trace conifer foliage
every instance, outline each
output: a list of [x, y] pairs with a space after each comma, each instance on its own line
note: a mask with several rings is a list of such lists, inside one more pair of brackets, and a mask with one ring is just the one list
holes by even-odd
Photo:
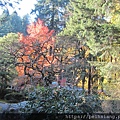
[[[119, 80], [119, 60], [119, 35], [120, 31], [119, 28], [108, 21], [108, 18], [112, 16], [113, 14], [112, 10], [114, 9], [115, 3], [114, 1], [110, 1], [98, 0], [99, 1], [93, 0], [71, 0], [69, 5], [68, 6], [69, 13], [71, 13], [71, 16], [69, 17], [69, 21], [67, 22], [66, 27], [61, 34], [61, 35], [66, 36], [70, 36], [69, 42], [70, 41], [79, 41], [79, 45], [78, 49], [75, 48], [78, 52], [81, 48], [81, 52], [84, 52], [84, 55], [89, 54], [85, 57], [80, 58], [80, 57], [79, 53], [77, 58], [82, 59], [86, 60], [88, 64], [85, 65], [84, 70], [86, 73], [86, 78], [88, 74], [88, 84], [88, 89], [89, 91], [92, 86], [95, 80], [99, 83], [98, 84], [103, 82], [103, 80]], [[82, 46], [83, 46], [87, 48], [88, 49], [84, 51], [81, 47]], [[94, 74], [94, 71], [98, 72], [98, 74]], [[89, 67], [87, 69], [86, 67], [89, 63]], [[80, 74], [82, 73], [81, 71]]]

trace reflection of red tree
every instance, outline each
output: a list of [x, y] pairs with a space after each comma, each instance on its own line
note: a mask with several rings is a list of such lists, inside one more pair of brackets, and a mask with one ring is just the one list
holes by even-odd
[[26, 66], [26, 71], [30, 73], [28, 74], [38, 74], [40, 73], [36, 72], [37, 69], [41, 70], [44, 66], [48, 66], [55, 61], [53, 55], [50, 50], [52, 50], [54, 47], [54, 38], [52, 37], [54, 32], [53, 30], [50, 31], [43, 23], [39, 18], [38, 21], [36, 23], [32, 23], [32, 24], [28, 26], [27, 30], [28, 34], [27, 36], [22, 35], [24, 34], [19, 33], [19, 40], [22, 46], [19, 52], [19, 56], [17, 60], [18, 60], [19, 65], [16, 67], [18, 74], [18, 76], [23, 76], [25, 73], [25, 68]]

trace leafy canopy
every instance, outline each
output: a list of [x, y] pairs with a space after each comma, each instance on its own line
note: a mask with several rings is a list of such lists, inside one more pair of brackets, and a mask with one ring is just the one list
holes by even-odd
[[15, 68], [17, 69], [19, 75], [24, 75], [25, 73], [25, 68], [29, 74], [35, 74], [35, 71], [39, 71], [45, 66], [49, 66], [53, 60], [53, 55], [49, 54], [49, 50], [54, 47], [54, 40], [53, 35], [54, 31], [52, 30], [50, 31], [39, 18], [38, 21], [35, 23], [30, 24], [27, 29], [27, 31], [28, 35], [24, 36], [23, 34], [19, 33], [19, 42], [20, 42], [22, 46], [18, 54], [18, 63], [22, 65]]

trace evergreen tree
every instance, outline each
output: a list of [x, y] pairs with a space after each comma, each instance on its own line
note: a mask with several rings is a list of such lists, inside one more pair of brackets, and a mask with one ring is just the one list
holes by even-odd
[[[9, 16], [11, 15], [7, 16], [7, 20], [6, 18], [5, 21], [1, 24], [0, 25], [0, 37], [4, 36], [5, 35], [10, 32], [11, 32], [11, 29], [12, 27], [9, 21]], [[4, 13], [3, 12], [3, 14], [4, 14]]]
[[7, 20], [7, 19], [9, 15], [9, 11], [8, 10], [4, 10], [2, 14], [1, 16], [0, 14], [0, 25]]
[[22, 33], [25, 35], [27, 35], [27, 27], [30, 23], [29, 19], [30, 17], [28, 14], [24, 16], [23, 15], [22, 22]]
[[[103, 88], [111, 94], [112, 93], [111, 90], [118, 92], [118, 90], [116, 91], [114, 85], [115, 87], [117, 84], [119, 89], [120, 87], [118, 84], [119, 84], [120, 80], [120, 74], [119, 76], [120, 70], [120, 52], [119, 54], [120, 48], [120, 41], [119, 37], [120, 33], [119, 21], [118, 24], [116, 23], [118, 20], [117, 18], [113, 23], [113, 19], [115, 15], [116, 17], [116, 13], [112, 13], [108, 15], [111, 16], [112, 16], [110, 22], [109, 21], [105, 21], [105, 23], [97, 25], [95, 28], [95, 31], [93, 35], [93, 39], [87, 41], [87, 45], [89, 46], [91, 54], [94, 56], [97, 56], [98, 59], [95, 61], [91, 62], [91, 66], [92, 65], [96, 66], [99, 71], [101, 78], [104, 78], [103, 81], [104, 79], [103, 83], [106, 79], [107, 81], [107, 83], [103, 84]], [[114, 10], [112, 9], [116, 9], [115, 5], [115, 1], [114, 0], [112, 4], [111, 2], [111, 8], [109, 11], [109, 12]], [[120, 14], [117, 13], [118, 19], [120, 16]], [[112, 97], [115, 97], [113, 94]], [[105, 16], [104, 17], [105, 19]]]
[[22, 32], [22, 28], [23, 30], [22, 25], [22, 20], [18, 15], [16, 11], [14, 11], [9, 17], [10, 20], [9, 21], [12, 27], [11, 30], [11, 32], [17, 33], [15, 32]]
[[[26, 34], [26, 28], [29, 23], [29, 17], [27, 15], [23, 17], [23, 19], [19, 16], [18, 15], [16, 11], [14, 12], [10, 15], [7, 15], [7, 17], [4, 22], [0, 25], [0, 36], [3, 37], [1, 36], [8, 35], [6, 34], [12, 32], [15, 33], [20, 32], [24, 34]], [[0, 16], [5, 15], [4, 11], [3, 14]]]
[[70, 0], [46, 0], [48, 1], [44, 0], [37, 0], [37, 4], [35, 5], [35, 9], [31, 11], [33, 12], [30, 13], [36, 13], [37, 19], [39, 18], [45, 22], [45, 24], [50, 28], [48, 29], [53, 29], [57, 32], [61, 31], [65, 26], [66, 17], [65, 16], [66, 11], [65, 7], [66, 7], [69, 1]]
[[[93, 84], [93, 80], [94, 80], [92, 76], [93, 76], [92, 69], [94, 67], [100, 72], [99, 77], [100, 83], [101, 81], [101, 77], [106, 79], [112, 75], [113, 77], [113, 75], [119, 77], [119, 71], [119, 70], [117, 66], [110, 65], [113, 64], [109, 59], [114, 59], [115, 62], [116, 60], [118, 65], [119, 63], [119, 48], [118, 44], [117, 46], [114, 44], [118, 43], [119, 39], [118, 37], [119, 35], [119, 30], [118, 28], [114, 26], [106, 20], [110, 15], [111, 17], [111, 9], [112, 9], [114, 5], [113, 2], [115, 1], [111, 1], [97, 0], [99, 1], [94, 0], [90, 1], [90, 0], [83, 1], [85, 0], [71, 0], [69, 5], [68, 6], [69, 11], [71, 15], [69, 18], [69, 20], [66, 25], [66, 27], [62, 33], [61, 32], [62, 35], [71, 36], [71, 41], [72, 41], [76, 40], [72, 38], [75, 38], [80, 43], [79, 46], [84, 46], [88, 47], [88, 50], [84, 52], [85, 51], [81, 50], [82, 53], [84, 53], [82, 58], [86, 58], [85, 59], [87, 62], [86, 66], [88, 65], [87, 69], [85, 68], [86, 73], [87, 71], [89, 71], [85, 74], [88, 75], [88, 92], [90, 92], [91, 84]], [[89, 52], [88, 57], [84, 57], [84, 56], [89, 49]], [[99, 58], [102, 57], [101, 61], [99, 62], [97, 59]], [[116, 73], [118, 74], [114, 74], [115, 71], [113, 70], [118, 70]], [[81, 74], [83, 71], [83, 70], [79, 73]], [[91, 61], [95, 61], [96, 62], [91, 62]], [[81, 47], [78, 48], [81, 49]], [[90, 65], [89, 63], [90, 60]], [[107, 53], [107, 57], [106, 55]]]
[[10, 33], [5, 36], [3, 37], [0, 37], [0, 90], [3, 89], [5, 89], [10, 81], [14, 79], [13, 78], [17, 75], [17, 73], [15, 69], [15, 58], [14, 54], [11, 53], [14, 52], [17, 48], [17, 44], [16, 44], [18, 40], [18, 35], [14, 33]]

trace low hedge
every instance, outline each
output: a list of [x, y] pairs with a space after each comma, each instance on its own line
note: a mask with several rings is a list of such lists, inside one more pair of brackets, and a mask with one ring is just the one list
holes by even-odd
[[34, 91], [28, 93], [28, 98], [29, 102], [28, 103], [24, 109], [22, 109], [23, 112], [28, 113], [62, 113], [91, 113], [99, 111], [102, 111], [101, 105], [101, 101], [97, 95], [88, 95], [84, 92], [86, 91], [82, 91], [74, 89], [58, 88], [60, 87], [52, 88], [49, 87], [47, 88], [42, 87], [42, 88], [34, 90]]

